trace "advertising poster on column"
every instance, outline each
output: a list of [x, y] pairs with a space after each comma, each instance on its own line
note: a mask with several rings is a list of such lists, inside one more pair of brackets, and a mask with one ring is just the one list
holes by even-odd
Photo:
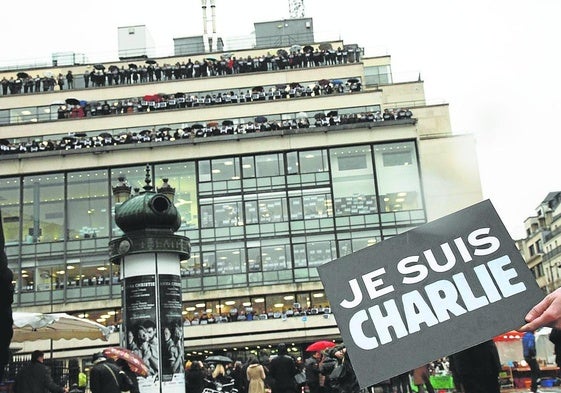
[[166, 392], [173, 392], [176, 385], [182, 391], [184, 388], [183, 382], [184, 378], [184, 345], [182, 315], [182, 302], [181, 283], [179, 275], [165, 274], [158, 275], [159, 280], [160, 296], [160, 314], [162, 341], [162, 349], [161, 353], [162, 365], [161, 375], [162, 381], [162, 385], [166, 387]]
[[126, 347], [141, 356], [144, 362], [149, 367], [149, 375], [145, 378], [139, 377], [138, 380], [141, 393], [149, 393], [158, 389], [159, 366], [159, 359], [160, 353], [159, 349], [156, 308], [156, 284], [154, 275], [138, 276], [128, 277], [124, 279], [124, 285], [126, 308], [125, 322], [126, 324], [127, 340]]
[[319, 272], [355, 373], [361, 387], [367, 387], [436, 360], [474, 346], [524, 324], [524, 315], [544, 297], [532, 273], [525, 262], [490, 201], [484, 201], [318, 267]]

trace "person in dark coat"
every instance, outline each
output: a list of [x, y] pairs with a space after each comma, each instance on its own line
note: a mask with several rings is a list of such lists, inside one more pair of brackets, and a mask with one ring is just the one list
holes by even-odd
[[310, 393], [320, 393], [321, 389], [320, 382], [320, 378], [319, 363], [322, 359], [322, 355], [320, 351], [312, 353], [314, 354], [305, 360], [304, 365], [305, 372], [306, 376], [306, 382], [309, 388]]
[[550, 333], [549, 336], [549, 340], [554, 344], [555, 361], [558, 367], [561, 367], [561, 329], [553, 328]]
[[77, 386], [79, 385], [75, 383], [74, 384], [73, 383], [69, 392], [70, 393], [83, 393], [81, 389]]
[[120, 385], [118, 381], [120, 370], [118, 366], [112, 362], [108, 362], [101, 352], [93, 355], [93, 366], [90, 371], [90, 389], [92, 393], [121, 393]]
[[18, 373], [15, 380], [14, 389], [14, 393], [45, 393], [47, 390], [53, 393], [67, 393], [68, 389], [57, 384], [52, 380], [49, 369], [43, 364], [44, 358], [44, 353], [39, 350], [35, 350], [31, 356], [31, 362]]
[[272, 388], [272, 393], [296, 393], [296, 385], [294, 379], [294, 375], [298, 372], [293, 358], [288, 355], [287, 349], [285, 344], [278, 344], [278, 355], [271, 360], [269, 368], [269, 376], [274, 380]]
[[115, 363], [129, 378], [132, 383], [131, 388], [129, 392], [132, 393], [138, 393], [140, 392], [139, 388], [137, 375], [132, 371], [128, 363], [125, 359], [117, 359]]
[[194, 361], [189, 369], [186, 373], [185, 379], [186, 393], [201, 393], [207, 385], [205, 380], [206, 374], [201, 362], [197, 361]]
[[457, 376], [463, 387], [463, 392], [468, 393], [500, 393], [500, 386], [498, 380], [498, 376], [501, 370], [501, 366], [498, 351], [495, 344], [491, 339], [480, 344], [450, 356], [450, 363], [452, 368], [453, 375]]
[[538, 381], [540, 377], [540, 368], [538, 363], [536, 359], [536, 350], [535, 337], [533, 331], [525, 332], [522, 340], [523, 348], [523, 353], [524, 359], [527, 363], [530, 368], [531, 380], [531, 391], [535, 393], [538, 391]]
[[234, 380], [234, 388], [240, 393], [245, 393], [247, 390], [247, 379], [243, 369], [243, 365], [241, 361], [235, 361], [232, 371], [230, 375]]
[[13, 280], [13, 274], [11, 270], [8, 266], [8, 261], [5, 249], [5, 241], [2, 224], [2, 216], [0, 211], [0, 382], [3, 381], [5, 366], [9, 363], [10, 357], [9, 347], [13, 334], [13, 326], [12, 307], [14, 291]]
[[325, 351], [325, 356], [320, 363], [320, 373], [326, 376], [324, 390], [329, 392], [348, 393], [358, 393], [360, 388], [349, 357], [343, 344], [338, 346], [332, 347]]

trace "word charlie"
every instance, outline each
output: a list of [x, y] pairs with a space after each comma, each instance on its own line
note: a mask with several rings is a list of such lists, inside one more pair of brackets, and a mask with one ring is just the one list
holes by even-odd
[[[393, 341], [390, 327], [398, 339], [421, 330], [422, 323], [429, 327], [450, 319], [451, 315], [458, 316], [527, 290], [524, 282], [515, 282], [518, 275], [507, 255], [499, 255], [472, 268], [476, 279], [472, 278], [470, 283], [464, 272], [452, 275], [450, 279], [443, 279], [429, 283], [423, 287], [402, 294], [400, 298], [394, 298], [372, 306], [357, 310], [349, 320], [349, 330], [356, 345], [366, 351]], [[474, 257], [490, 257], [500, 249], [500, 240], [489, 234], [489, 228], [479, 228], [468, 234], [467, 239], [457, 238], [440, 246], [445, 261], [438, 262], [433, 251], [425, 250], [421, 255], [409, 256], [400, 260], [396, 265], [402, 279], [401, 284], [408, 285], [420, 283], [428, 277], [430, 268], [434, 273], [442, 273], [450, 270], [458, 263], [471, 263]], [[339, 304], [346, 309], [359, 308], [365, 296], [372, 300], [396, 291], [393, 285], [384, 283], [383, 276], [386, 272], [385, 268], [379, 268], [360, 277], [366, 291], [364, 295], [358, 279], [354, 278], [348, 282], [354, 298], [350, 300], [345, 299]]]

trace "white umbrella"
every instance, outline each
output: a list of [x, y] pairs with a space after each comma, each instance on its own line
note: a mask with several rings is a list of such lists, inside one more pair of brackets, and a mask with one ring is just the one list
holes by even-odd
[[64, 313], [47, 314], [26, 312], [13, 312], [13, 318], [14, 322], [13, 326], [14, 334], [12, 342], [22, 342], [47, 339], [55, 340], [62, 339], [82, 339], [86, 338], [107, 340], [110, 333], [110, 329], [96, 322], [84, 318], [80, 318]]

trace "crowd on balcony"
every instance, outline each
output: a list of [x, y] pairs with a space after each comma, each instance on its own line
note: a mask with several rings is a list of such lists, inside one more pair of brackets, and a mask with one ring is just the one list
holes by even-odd
[[162, 127], [158, 129], [148, 129], [138, 132], [124, 132], [118, 135], [113, 135], [108, 132], [102, 132], [94, 136], [89, 136], [85, 133], [77, 133], [63, 136], [60, 140], [36, 140], [24, 142], [14, 143], [4, 139], [0, 141], [0, 155], [18, 154], [48, 151], [86, 149], [129, 144], [136, 144], [154, 142], [171, 142], [181, 140], [219, 136], [285, 130], [303, 129], [313, 127], [330, 127], [348, 124], [380, 122], [412, 118], [412, 112], [408, 109], [401, 108], [396, 110], [386, 109], [382, 112], [362, 112], [340, 114], [334, 110], [316, 113], [311, 119], [304, 113], [297, 114], [294, 119], [278, 119], [270, 120], [263, 116], [258, 116], [252, 121], [235, 123], [231, 120], [224, 120], [220, 122], [197, 123], [181, 128]]
[[180, 92], [172, 94], [153, 94], [108, 102], [87, 101], [70, 98], [66, 99], [66, 105], [59, 105], [57, 112], [57, 119], [63, 119], [72, 118], [76, 119], [93, 116], [125, 114], [163, 110], [191, 108], [228, 104], [232, 104], [306, 97], [315, 97], [326, 95], [360, 92], [362, 88], [359, 78], [350, 78], [345, 82], [341, 80], [331, 80], [323, 79], [303, 87], [300, 83], [281, 84], [267, 88], [256, 86], [250, 89], [245, 89], [208, 93], [188, 93]]
[[[236, 74], [323, 66], [341, 64], [360, 61], [361, 49], [350, 46], [339, 47], [333, 50], [330, 45], [315, 49], [309, 45], [302, 47], [295, 45], [288, 50], [280, 49], [274, 54], [268, 53], [255, 57], [248, 56], [242, 57], [237, 57], [230, 54], [223, 54], [220, 58], [202, 57], [193, 61], [191, 58], [174, 64], [160, 64], [154, 60], [147, 60], [142, 64], [130, 63], [125, 66], [94, 64], [92, 69], [87, 68], [81, 76], [83, 80], [79, 85], [86, 88], [145, 83]], [[8, 78], [4, 77], [0, 80], [1, 91], [3, 95], [41, 92], [70, 89], [74, 89], [76, 76], [69, 70], [65, 75], [61, 73], [55, 75], [50, 71], [46, 71], [42, 76], [38, 75], [34, 76], [24, 72], [19, 72], [15, 75]]]
[[204, 312], [195, 312], [189, 317], [184, 317], [184, 326], [199, 325], [218, 323], [246, 321], [274, 319], [285, 319], [291, 317], [296, 317], [320, 315], [327, 315], [331, 314], [331, 308], [320, 305], [303, 309], [299, 303], [294, 303], [293, 307], [275, 311], [271, 310], [267, 311], [261, 310], [256, 310], [252, 307], [243, 307], [239, 309], [235, 307], [231, 307], [227, 313], [216, 314]]

